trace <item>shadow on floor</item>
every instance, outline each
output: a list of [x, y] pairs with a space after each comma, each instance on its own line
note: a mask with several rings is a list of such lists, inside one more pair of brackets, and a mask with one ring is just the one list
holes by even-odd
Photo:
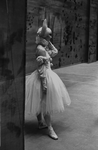
[[[37, 136], [46, 135], [48, 134], [47, 129], [48, 128], [44, 129], [39, 130], [38, 128], [38, 125], [36, 121], [28, 121], [30, 122], [25, 122], [25, 135], [28, 136], [35, 136], [33, 137]], [[73, 130], [74, 129], [70, 126], [71, 125], [67, 123], [67, 125], [65, 122], [58, 120], [60, 121], [56, 121], [52, 124], [55, 131], [58, 135], [63, 134], [61, 133], [66, 132], [67, 133], [68, 132], [72, 132]]]
[[39, 130], [38, 127], [38, 126], [37, 122], [32, 122], [34, 121], [30, 122], [32, 121], [28, 122], [26, 122], [25, 125], [25, 135], [31, 136], [35, 136], [33, 137], [41, 135], [46, 135], [47, 134], [46, 129]]

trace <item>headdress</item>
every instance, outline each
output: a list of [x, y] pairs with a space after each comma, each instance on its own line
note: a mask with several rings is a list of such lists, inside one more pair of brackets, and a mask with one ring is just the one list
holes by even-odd
[[52, 32], [50, 28], [49, 29], [47, 25], [47, 21], [46, 18], [43, 22], [43, 23], [42, 27], [39, 28], [37, 32], [37, 33], [40, 37], [45, 38], [51, 34]]

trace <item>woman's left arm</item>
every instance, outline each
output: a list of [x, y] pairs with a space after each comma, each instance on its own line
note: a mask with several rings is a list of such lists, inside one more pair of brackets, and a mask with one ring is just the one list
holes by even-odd
[[46, 60], [50, 58], [51, 57], [39, 56], [35, 59], [39, 62], [41, 61], [39, 60]]

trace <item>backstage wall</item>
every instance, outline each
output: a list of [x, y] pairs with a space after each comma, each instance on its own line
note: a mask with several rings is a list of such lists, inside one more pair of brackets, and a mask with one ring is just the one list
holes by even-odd
[[42, 25], [42, 20], [47, 17], [49, 27], [51, 28], [53, 33], [53, 37], [52, 41], [59, 51], [59, 54], [53, 59], [54, 67], [52, 68], [57, 68], [68, 65], [86, 62], [91, 62], [96, 61], [97, 49], [96, 45], [97, 37], [97, 8], [97, 0], [49, 0], [51, 1], [45, 0], [37, 0], [39, 1], [33, 0], [28, 0], [27, 9], [27, 32], [26, 53], [26, 72], [27, 74], [31, 72], [36, 68], [35, 55], [35, 38], [37, 29]]

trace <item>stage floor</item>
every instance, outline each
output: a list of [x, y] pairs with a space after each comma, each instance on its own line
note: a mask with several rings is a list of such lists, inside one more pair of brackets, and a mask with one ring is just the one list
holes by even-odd
[[53, 140], [47, 136], [47, 130], [45, 129], [41, 131], [40, 132], [37, 128], [37, 121], [35, 116], [29, 115], [26, 112], [25, 119], [25, 150], [77, 150], [98, 150], [98, 62], [94, 62], [96, 63], [87, 64], [85, 63], [71, 66], [58, 69], [54, 70], [60, 77], [63, 81], [65, 84], [71, 98], [72, 104], [68, 107], [67, 105], [65, 112], [63, 113], [57, 113], [52, 116], [52, 120], [53, 126], [56, 132], [59, 137], [60, 138], [56, 141]]

